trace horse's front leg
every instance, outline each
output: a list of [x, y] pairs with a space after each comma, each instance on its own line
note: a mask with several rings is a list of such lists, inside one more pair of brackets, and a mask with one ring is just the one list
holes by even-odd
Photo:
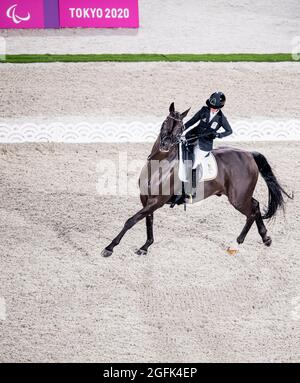
[[153, 213], [153, 212], [164, 204], [160, 198], [156, 198], [151, 200], [149, 199], [146, 206], [126, 221], [124, 226], [120, 233], [115, 237], [112, 241], [101, 253], [102, 256], [105, 257], [112, 255], [114, 247], [118, 245], [125, 234], [125, 233], [141, 220], [146, 217]]
[[146, 225], [147, 235], [147, 239], [144, 245], [139, 249], [136, 252], [137, 255], [146, 255], [149, 247], [151, 246], [154, 241], [153, 230], [153, 213], [152, 213], [146, 216]]

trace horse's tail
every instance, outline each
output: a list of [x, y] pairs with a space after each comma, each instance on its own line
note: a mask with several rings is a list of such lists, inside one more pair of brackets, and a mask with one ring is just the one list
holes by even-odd
[[256, 152], [251, 152], [257, 165], [260, 173], [264, 179], [267, 185], [268, 189], [268, 205], [267, 209], [264, 213], [262, 219], [269, 219], [275, 216], [276, 212], [280, 208], [284, 209], [285, 202], [283, 196], [284, 195], [293, 200], [293, 193], [291, 196], [282, 188], [273, 172], [271, 167], [264, 155], [260, 153]]

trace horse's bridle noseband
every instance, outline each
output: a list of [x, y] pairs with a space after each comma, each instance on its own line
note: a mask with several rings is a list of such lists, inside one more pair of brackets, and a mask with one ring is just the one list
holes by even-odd
[[[170, 148], [174, 146], [180, 142], [179, 139], [182, 133], [184, 126], [182, 119], [177, 118], [169, 115], [169, 117], [168, 115], [165, 121], [168, 119], [171, 119], [178, 122], [181, 122], [181, 131], [176, 137], [176, 141], [175, 141], [171, 144]], [[162, 145], [162, 136], [160, 140], [160, 145]]]
[[[178, 122], [181, 122], [182, 126], [181, 127], [181, 132], [176, 136], [176, 140], [172, 143], [171, 143], [169, 151], [172, 147], [173, 147], [180, 143], [180, 137], [182, 133], [184, 126], [182, 119], [177, 118], [169, 115], [163, 123], [164, 124], [168, 118]], [[159, 148], [156, 152], [151, 155], [148, 156], [148, 161], [152, 160], [154, 156], [160, 152], [160, 150]], [[160, 140], [160, 147], [162, 144], [162, 139], [166, 137], [161, 137]]]
[[169, 118], [179, 122], [182, 122], [182, 119], [178, 119], [169, 115], [168, 117], [167, 115], [167, 120]]

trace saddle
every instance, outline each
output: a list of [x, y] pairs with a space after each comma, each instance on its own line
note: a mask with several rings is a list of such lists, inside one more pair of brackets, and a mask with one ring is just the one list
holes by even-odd
[[[198, 158], [190, 157], [183, 152], [184, 148], [181, 146], [179, 149], [180, 152], [179, 157], [179, 170], [178, 174], [179, 178], [182, 182], [186, 182], [188, 178], [188, 175], [191, 169], [189, 168], [196, 162], [202, 164], [197, 167], [199, 176], [199, 177], [196, 181], [197, 183], [212, 180], [216, 178], [218, 173], [218, 168], [217, 163], [215, 157], [211, 151], [205, 158], [198, 162]], [[198, 153], [196, 150], [196, 155]], [[187, 160], [192, 162], [185, 161]]]
[[176, 205], [182, 204], [186, 205], [186, 199], [189, 198], [191, 204], [193, 201], [193, 199], [196, 195], [197, 186], [199, 182], [203, 182], [212, 180], [216, 178], [218, 174], [218, 166], [215, 157], [211, 151], [205, 158], [201, 160], [201, 164], [197, 168], [192, 170], [191, 176], [191, 180], [187, 182], [188, 175], [191, 170], [190, 166], [196, 161], [199, 162], [197, 158], [193, 158], [192, 164], [185, 161], [188, 157], [183, 153], [183, 149], [184, 148], [180, 147], [179, 162], [179, 170], [178, 174], [179, 178], [182, 182], [182, 190], [181, 195], [176, 195], [172, 196], [168, 203], [170, 203], [170, 207], [172, 208]]

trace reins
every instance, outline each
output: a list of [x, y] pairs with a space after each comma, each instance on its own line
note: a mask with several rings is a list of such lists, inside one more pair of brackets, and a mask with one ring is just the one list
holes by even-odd
[[[191, 141], [195, 140], [199, 138], [208, 136], [213, 133], [209, 132], [211, 133], [205, 133], [194, 136], [188, 139], [185, 139], [185, 141], [182, 141], [180, 137], [174, 142], [171, 144], [170, 149], [177, 145], [181, 143], [185, 144]], [[154, 156], [161, 152], [159, 148], [158, 150], [151, 155], [151, 154], [149, 155], [147, 159], [148, 161], [152, 160]], [[170, 118], [172, 118], [171, 116]], [[173, 119], [175, 119], [174, 117]]]

